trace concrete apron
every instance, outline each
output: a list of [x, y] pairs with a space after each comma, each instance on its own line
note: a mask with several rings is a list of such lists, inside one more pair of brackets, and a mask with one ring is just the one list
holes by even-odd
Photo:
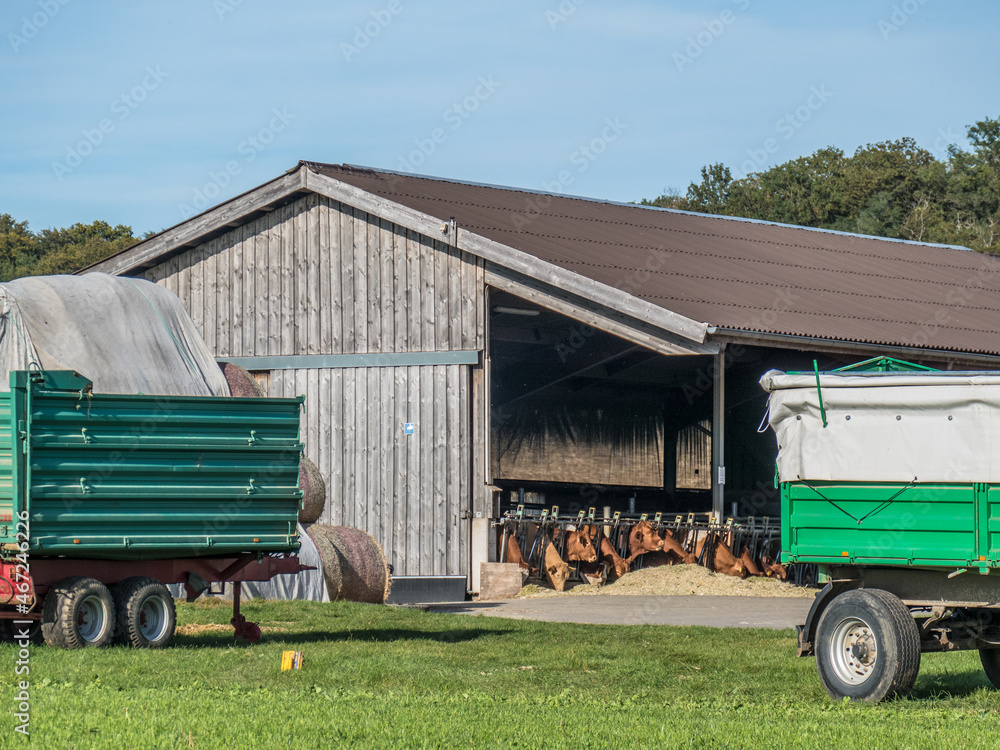
[[434, 612], [468, 614], [532, 620], [594, 624], [663, 624], [668, 625], [786, 629], [804, 623], [813, 599], [803, 598], [708, 596], [578, 596], [568, 595], [555, 597], [425, 605], [420, 608]]

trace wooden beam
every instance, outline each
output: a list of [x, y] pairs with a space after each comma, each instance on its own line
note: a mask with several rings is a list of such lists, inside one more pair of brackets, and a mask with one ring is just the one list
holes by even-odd
[[580, 321], [588, 325], [663, 354], [680, 355], [714, 354], [719, 348], [712, 343], [699, 343], [670, 334], [640, 319], [633, 319], [621, 313], [605, 308], [591, 300], [568, 295], [558, 289], [549, 288], [540, 282], [487, 262], [486, 283], [492, 287], [506, 291], [546, 308]]
[[304, 190], [304, 175], [307, 170], [299, 168], [291, 172], [170, 228], [115, 255], [84, 269], [77, 273], [100, 272], [116, 275], [126, 274], [154, 261], [164, 254], [174, 252], [180, 247], [197, 245], [211, 232], [240, 222], [255, 212], [270, 210], [274, 204]]

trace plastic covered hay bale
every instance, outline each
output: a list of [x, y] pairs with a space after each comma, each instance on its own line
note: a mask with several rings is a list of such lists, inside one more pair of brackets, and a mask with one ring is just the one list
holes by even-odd
[[267, 397], [264, 391], [246, 369], [238, 365], [224, 362], [219, 364], [229, 386], [230, 394], [234, 397]]
[[325, 506], [326, 488], [323, 478], [317, 466], [309, 458], [302, 456], [300, 464], [299, 477], [299, 487], [303, 493], [302, 505], [298, 517], [300, 524], [312, 524], [319, 520]]
[[342, 600], [369, 603], [384, 603], [388, 596], [390, 580], [385, 555], [379, 543], [368, 533], [356, 528], [321, 524], [313, 524], [304, 528], [318, 549], [322, 563], [330, 601]]

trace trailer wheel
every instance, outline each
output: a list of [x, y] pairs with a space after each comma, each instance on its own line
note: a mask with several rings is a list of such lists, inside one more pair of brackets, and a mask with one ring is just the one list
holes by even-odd
[[995, 688], [1000, 689], [1000, 649], [992, 648], [984, 648], [979, 650], [981, 662], [987, 677], [991, 683]]
[[817, 631], [816, 658], [819, 675], [824, 687], [833, 698], [878, 702], [888, 697], [901, 697], [908, 693], [916, 680], [920, 661], [920, 642], [918, 629], [912, 615], [899, 598], [885, 591], [876, 589], [854, 589], [839, 595], [832, 600], [820, 619]]
[[159, 581], [150, 577], [133, 577], [123, 581], [115, 587], [114, 596], [116, 607], [116, 641], [134, 648], [148, 648], [157, 649], [167, 647], [173, 638], [176, 621], [174, 601], [167, 587]]
[[114, 607], [111, 595], [106, 586], [94, 578], [72, 577], [56, 583], [49, 591], [45, 598], [42, 622], [42, 632], [46, 645], [71, 649], [106, 646], [111, 640], [114, 632]]

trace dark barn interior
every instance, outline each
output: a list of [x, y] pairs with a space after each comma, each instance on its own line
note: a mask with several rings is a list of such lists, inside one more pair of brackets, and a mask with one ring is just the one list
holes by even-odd
[[[505, 292], [490, 290], [491, 468], [494, 486], [500, 489], [500, 514], [521, 504], [533, 510], [558, 506], [562, 514], [608, 507], [612, 512], [681, 514], [712, 511], [712, 431], [715, 358], [709, 355], [662, 355]], [[729, 345], [725, 361], [725, 516], [778, 515], [778, 498], [774, 483], [775, 439], [763, 421], [768, 398], [757, 382], [768, 369], [812, 370], [814, 358], [820, 369], [832, 369], [865, 359], [865, 353], [833, 355], [759, 346]]]

